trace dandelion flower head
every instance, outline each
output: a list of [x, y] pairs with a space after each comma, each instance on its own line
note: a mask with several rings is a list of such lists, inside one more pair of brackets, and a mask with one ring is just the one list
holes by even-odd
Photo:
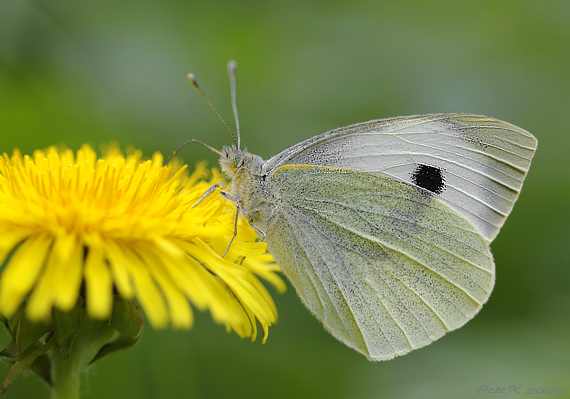
[[199, 200], [206, 189], [222, 179], [214, 170], [211, 174], [201, 163], [192, 174], [176, 163], [164, 166], [162, 157], [158, 152], [149, 160], [143, 160], [141, 151], [129, 151], [125, 157], [117, 147], [108, 148], [101, 158], [87, 144], [74, 154], [72, 150], [52, 147], [23, 157], [16, 149], [11, 157], [5, 154], [0, 159], [0, 264], [4, 264], [0, 280], [0, 312], [8, 318], [23, 306], [29, 319], [49, 319], [53, 307], [69, 311], [83, 295], [88, 314], [95, 318], [109, 318], [115, 293], [137, 300], [151, 325], [158, 328], [170, 325], [176, 328], [190, 328], [193, 322], [192, 305], [200, 310], [210, 310], [214, 320], [234, 330], [241, 336], [256, 336], [256, 323], [262, 326], [265, 339], [268, 326], [276, 321], [277, 313], [271, 297], [258, 278], [264, 279], [282, 292], [284, 284], [275, 272], [279, 270], [266, 252], [264, 243], [256, 242], [256, 233], [245, 223], [239, 222], [237, 236], [226, 255], [222, 258], [234, 231], [235, 208], [220, 195], [214, 194]]

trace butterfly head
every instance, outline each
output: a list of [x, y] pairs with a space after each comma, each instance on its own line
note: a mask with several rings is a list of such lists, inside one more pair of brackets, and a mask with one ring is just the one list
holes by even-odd
[[236, 145], [223, 147], [222, 154], [219, 160], [219, 164], [223, 172], [230, 180], [234, 180], [247, 171], [251, 173], [259, 168], [260, 170], [263, 160], [259, 156], [251, 154], [246, 149], [238, 148]]

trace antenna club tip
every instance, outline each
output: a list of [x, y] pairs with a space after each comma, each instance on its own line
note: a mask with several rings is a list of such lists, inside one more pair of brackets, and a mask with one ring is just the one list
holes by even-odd
[[197, 87], [199, 87], [198, 86], [195, 75], [193, 73], [189, 73], [187, 76], [188, 81], [193, 85]]
[[236, 69], [237, 65], [237, 64], [234, 60], [230, 60], [228, 63], [228, 69]]

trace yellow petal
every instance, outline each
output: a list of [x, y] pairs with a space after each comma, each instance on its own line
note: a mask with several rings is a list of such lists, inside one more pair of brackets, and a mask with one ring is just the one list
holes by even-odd
[[24, 297], [32, 288], [37, 280], [52, 240], [44, 235], [39, 235], [31, 237], [27, 240], [18, 248], [5, 269], [0, 280], [0, 310], [5, 316], [10, 317], [21, 303]]
[[88, 251], [85, 267], [86, 303], [88, 312], [91, 317], [104, 319], [111, 314], [112, 305], [113, 301], [112, 278], [109, 268], [105, 261], [104, 255], [102, 249], [97, 245], [90, 245]]
[[27, 308], [27, 313], [30, 318], [34, 320], [49, 318], [51, 308], [55, 305], [63, 310], [70, 310], [75, 304], [78, 296], [81, 283], [82, 273], [82, 265], [83, 247], [79, 245], [71, 245], [77, 239], [72, 236], [64, 235], [55, 239], [47, 261], [46, 266], [42, 272], [36, 287], [33, 291], [30, 297]]

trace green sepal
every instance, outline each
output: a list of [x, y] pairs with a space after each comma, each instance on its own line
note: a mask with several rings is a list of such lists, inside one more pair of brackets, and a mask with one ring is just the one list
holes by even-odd
[[[91, 319], [85, 310], [81, 296], [73, 308], [64, 312], [58, 309], [52, 310], [52, 320], [41, 322], [32, 322], [26, 317], [23, 305], [10, 319], [0, 316], [0, 320], [11, 335], [13, 340], [0, 351], [0, 357], [7, 357], [9, 363], [13, 363], [0, 389], [0, 396], [7, 388], [23, 371], [28, 370], [41, 378], [56, 391], [70, 391], [69, 384], [76, 384], [75, 377], [69, 373], [72, 364], [79, 375], [89, 365], [109, 354], [135, 345], [141, 339], [144, 321], [141, 313], [135, 302], [115, 294], [111, 317], [107, 319]], [[57, 348], [53, 353], [47, 354], [52, 348]]]
[[45, 353], [37, 357], [34, 361], [29, 367], [28, 370], [32, 372], [46, 382], [47, 386], [52, 386], [51, 371], [51, 362], [49, 356]]
[[95, 357], [91, 360], [90, 364], [114, 352], [128, 348], [138, 343], [141, 337], [144, 324], [144, 320], [138, 308], [133, 301], [115, 294], [112, 314], [109, 325], [119, 332], [117, 338], [102, 347]]
[[4, 328], [10, 335], [14, 340], [17, 328], [22, 315], [24, 310], [24, 306], [22, 304], [16, 311], [12, 317], [8, 318], [1, 314], [0, 315], [0, 319], [2, 323]]
[[56, 340], [62, 351], [62, 356], [65, 360], [68, 358], [72, 345], [81, 327], [83, 314], [83, 299], [80, 297], [74, 307], [68, 311], [64, 311], [54, 308], [52, 313], [53, 321], [53, 327], [55, 334]]
[[112, 353], [131, 347], [140, 341], [140, 337], [134, 338], [124, 334], [120, 334], [114, 341], [102, 347], [95, 357], [88, 363], [91, 364]]
[[144, 324], [144, 320], [138, 308], [133, 301], [125, 298], [119, 295], [115, 295], [114, 298], [112, 314], [110, 322], [111, 326], [121, 333], [134, 338], [139, 337], [143, 329]]
[[86, 311], [83, 312], [82, 321], [81, 332], [80, 334], [84, 335], [93, 332], [97, 331], [103, 328], [109, 327], [110, 319], [105, 319], [91, 318]]
[[3, 314], [0, 314], [0, 321], [2, 324], [5, 330], [12, 335], [12, 331], [11, 333], [8, 317], [7, 319]]
[[3, 324], [4, 328], [10, 335], [12, 339], [5, 347], [0, 350], [0, 358], [6, 358], [13, 359], [17, 357], [19, 352], [18, 351], [18, 347], [14, 338], [14, 335], [10, 328], [10, 320], [4, 316], [5, 315], [0, 314], [0, 320]]
[[8, 372], [8, 373], [2, 384], [0, 391], [0, 395], [4, 393], [8, 387], [20, 374], [31, 366], [37, 358], [54, 348], [57, 342], [54, 336], [50, 333], [48, 336], [49, 340], [44, 344], [38, 348], [35, 345], [22, 352]]
[[18, 348], [15, 341], [11, 340], [1, 351], [0, 349], [0, 357], [15, 358], [18, 356]]
[[51, 321], [32, 321], [24, 315], [21, 316], [16, 328], [15, 340], [19, 354], [23, 353], [47, 333], [51, 331], [53, 328]]

